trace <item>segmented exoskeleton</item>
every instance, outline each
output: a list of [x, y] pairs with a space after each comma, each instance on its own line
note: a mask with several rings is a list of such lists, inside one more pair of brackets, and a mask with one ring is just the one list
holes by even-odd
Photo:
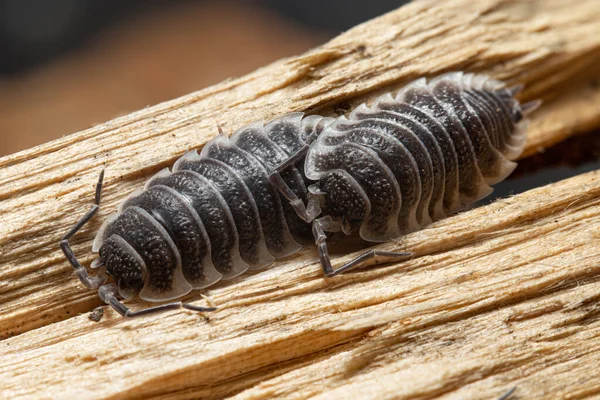
[[[517, 165], [512, 161], [522, 152], [525, 134], [522, 124], [524, 115], [538, 107], [539, 101], [520, 105], [514, 96], [521, 87], [507, 88], [500, 82], [482, 75], [450, 73], [428, 81], [419, 79], [398, 92], [380, 97], [370, 106], [360, 105], [348, 117], [328, 118], [291, 113], [267, 123], [255, 123], [239, 129], [231, 138], [221, 135], [207, 143], [200, 153], [188, 152], [170, 169], [162, 170], [148, 181], [143, 189], [130, 195], [105, 222], [94, 241], [93, 249], [100, 256], [92, 265], [99, 273], [92, 278], [74, 257], [67, 240], [96, 213], [99, 205], [102, 175], [97, 187], [96, 204], [61, 241], [61, 247], [83, 283], [99, 290], [100, 297], [123, 315], [129, 317], [180, 306], [201, 311], [213, 309], [175, 302], [132, 313], [118, 298], [131, 298], [138, 294], [144, 300], [158, 302], [176, 299], [195, 289], [205, 288], [220, 280], [234, 277], [249, 269], [258, 269], [297, 251], [314, 237], [325, 275], [331, 276], [358, 266], [366, 259], [377, 255], [399, 260], [412, 254], [369, 251], [334, 271], [331, 265], [326, 244], [326, 232], [342, 231], [348, 235], [356, 229], [364, 240], [378, 242], [391, 240], [418, 229], [488, 195], [493, 190], [488, 186], [504, 179]], [[106, 271], [116, 283], [107, 283]]]

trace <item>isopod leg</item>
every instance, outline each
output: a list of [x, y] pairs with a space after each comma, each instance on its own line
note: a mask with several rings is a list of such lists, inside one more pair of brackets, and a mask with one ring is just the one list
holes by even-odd
[[275, 171], [280, 172], [284, 170], [288, 167], [300, 161], [304, 158], [307, 153], [309, 149], [309, 145], [304, 145], [302, 148], [292, 155], [286, 160], [277, 166], [274, 170]]
[[98, 292], [100, 298], [122, 316], [126, 318], [132, 318], [160, 312], [182, 308], [200, 312], [210, 312], [218, 310], [214, 307], [205, 307], [195, 306], [191, 304], [179, 302], [174, 302], [160, 305], [140, 310], [133, 311], [118, 299], [118, 289], [116, 285], [112, 284], [108, 284], [100, 287]]
[[508, 400], [515, 391], [518, 388], [515, 386], [506, 392], [500, 397], [499, 396], [498, 400]]
[[334, 270], [331, 263], [326, 241], [327, 237], [324, 231], [338, 231], [340, 228], [331, 217], [327, 216], [318, 219], [313, 222], [313, 233], [318, 250], [324, 275], [330, 277], [349, 271], [356, 268], [363, 267], [370, 259], [383, 258], [387, 262], [392, 262], [412, 257], [414, 254], [410, 252], [392, 252], [377, 250], [368, 250], [342, 266]]
[[281, 172], [290, 166], [301, 160], [305, 155], [308, 150], [309, 146], [306, 145], [301, 149], [274, 169], [269, 176], [269, 180], [274, 187], [288, 200], [300, 218], [307, 222], [312, 222], [321, 211], [315, 198], [310, 200], [307, 207], [303, 202], [290, 188], [281, 176]]
[[102, 184], [104, 175], [104, 170], [102, 170], [96, 185], [95, 198], [94, 204], [62, 238], [60, 243], [60, 247], [67, 259], [73, 267], [81, 282], [86, 286], [94, 289], [99, 287], [106, 282], [106, 276], [102, 275], [95, 276], [93, 277], [88, 274], [86, 269], [78, 261], [71, 248], [68, 240], [92, 218], [93, 218], [99, 209], [101, 197]]

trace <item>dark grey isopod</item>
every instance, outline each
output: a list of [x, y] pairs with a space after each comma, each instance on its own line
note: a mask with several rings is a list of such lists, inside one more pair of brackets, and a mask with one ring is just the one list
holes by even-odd
[[[130, 317], [182, 306], [194, 310], [206, 311], [212, 309], [174, 302], [132, 313], [119, 299], [139, 296], [145, 300], [161, 302], [181, 297], [193, 289], [205, 288], [222, 279], [232, 278], [247, 270], [265, 267], [275, 260], [298, 251], [313, 231], [325, 276], [332, 276], [360, 265], [368, 258], [376, 256], [398, 259], [412, 255], [371, 250], [335, 270], [331, 266], [326, 243], [326, 232], [340, 231], [349, 234], [356, 229], [366, 241], [379, 242], [394, 239], [455, 212], [490, 193], [490, 185], [503, 179], [516, 167], [513, 161], [522, 151], [525, 138], [523, 117], [538, 107], [539, 101], [520, 105], [513, 95], [521, 88], [507, 88], [500, 82], [483, 75], [452, 73], [427, 81], [421, 78], [394, 94], [381, 95], [371, 106], [361, 105], [348, 116], [335, 119], [294, 113], [285, 115], [266, 124], [254, 123], [241, 128], [230, 139], [222, 135], [208, 142], [201, 153], [189, 152], [177, 161], [172, 170], [165, 169], [150, 179], [143, 190], [134, 192], [120, 206], [118, 212], [108, 217], [94, 241], [93, 250], [100, 255], [92, 265], [99, 273], [91, 277], [71, 252], [68, 239], [95, 214], [99, 206], [102, 174], [96, 190], [96, 204], [63, 238], [60, 246], [85, 286], [98, 289], [101, 298], [124, 316]], [[107, 284], [107, 274], [115, 281]]]
[[[481, 75], [450, 73], [431, 80], [419, 79], [404, 88], [394, 96], [387, 94], [377, 99], [372, 106], [360, 105], [347, 117], [340, 117], [330, 124], [312, 144], [306, 158], [306, 174], [309, 179], [318, 182], [310, 187], [311, 192], [322, 198], [323, 213], [331, 217], [326, 223], [328, 229], [339, 230], [345, 225], [358, 228], [362, 238], [369, 241], [386, 241], [424, 226], [429, 222], [458, 211], [466, 205], [488, 195], [492, 190], [489, 185], [504, 179], [517, 166], [512, 160], [522, 152], [524, 141], [523, 116], [538, 106], [538, 101], [521, 106], [513, 96], [518, 88], [508, 89], [500, 82]], [[382, 190], [398, 186], [397, 203], [401, 203], [400, 212], [381, 200]], [[414, 162], [404, 161], [399, 167], [400, 154], [410, 153]], [[364, 156], [356, 156], [355, 145], [364, 150]], [[340, 170], [347, 173], [340, 178]], [[355, 191], [353, 196], [346, 191]]]

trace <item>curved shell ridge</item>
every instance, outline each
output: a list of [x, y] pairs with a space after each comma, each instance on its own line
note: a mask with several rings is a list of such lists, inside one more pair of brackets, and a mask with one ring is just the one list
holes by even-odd
[[[125, 251], [127, 253], [135, 259], [137, 263], [141, 268], [142, 272], [142, 278], [145, 284], [148, 277], [148, 273], [145, 261], [143, 259], [133, 247], [124, 239], [118, 235], [114, 234], [110, 236], [111, 239], [116, 241]], [[118, 285], [119, 293], [123, 298], [128, 299], [133, 298], [135, 295], [130, 291], [125, 291], [121, 284], [121, 280], [119, 280]]]
[[187, 198], [173, 188], [163, 185], [156, 185], [168, 191], [181, 200], [181, 202], [192, 216], [202, 234], [204, 240], [208, 246], [207, 253], [202, 262], [202, 267], [205, 278], [202, 283], [197, 283], [187, 282], [195, 289], [202, 289], [210, 286], [221, 280], [222, 274], [217, 271], [212, 261], [212, 258], [210, 245], [210, 241], [202, 220]]
[[311, 143], [305, 159], [304, 170], [305, 175], [309, 180], [314, 181], [318, 181], [323, 175], [327, 171], [324, 171], [317, 167], [317, 160], [322, 157], [328, 152], [326, 144], [320, 143], [317, 139]]
[[222, 164], [223, 168], [228, 169], [236, 178], [244, 188], [250, 200], [252, 208], [255, 212], [255, 218], [257, 219], [257, 223], [261, 228], [256, 234], [258, 237], [258, 262], [255, 264], [249, 264], [249, 269], [254, 270], [264, 268], [270, 265], [275, 261], [275, 257], [272, 256], [268, 250], [265, 240], [257, 207], [255, 200], [240, 174], [233, 168], [226, 164], [218, 160], [212, 160], [215, 162]]
[[[403, 103], [409, 104], [415, 116], [421, 114], [418, 118], [422, 118], [427, 127], [430, 132], [436, 132], [435, 137], [439, 144], [444, 146], [443, 158], [445, 165], [445, 181], [443, 206], [444, 210], [452, 211], [461, 207], [460, 194], [460, 174], [458, 154], [453, 136], [444, 124], [440, 122], [434, 111], [428, 101], [432, 101], [433, 96], [423, 79], [419, 85], [409, 85], [403, 92], [400, 101]], [[413, 98], [414, 103], [408, 99], [409, 93]]]
[[153, 216], [143, 209], [137, 206], [133, 206], [139, 214], [143, 215], [153, 226], [156, 230], [160, 232], [162, 237], [166, 241], [176, 257], [176, 266], [173, 272], [173, 276], [171, 288], [165, 291], [157, 291], [149, 285], [149, 276], [146, 281], [139, 295], [141, 299], [153, 302], [167, 301], [181, 297], [188, 293], [192, 290], [192, 286], [188, 283], [183, 274], [181, 256], [179, 250], [168, 233], [164, 228]]
[[[231, 279], [243, 273], [250, 267], [242, 258], [239, 251], [239, 237], [233, 216], [226, 201], [216, 186], [211, 181], [194, 171], [186, 170], [186, 172], [195, 176], [205, 184], [211, 187], [213, 192], [217, 197], [221, 207], [228, 219], [229, 224], [233, 226], [234, 244], [230, 250], [232, 268], [230, 272], [226, 274], [221, 273], [223, 275], [222, 279], [225, 280]], [[201, 219], [204, 218], [202, 214], [198, 213]], [[212, 242], [212, 238], [210, 238]]]
[[[461, 200], [465, 205], [481, 199], [492, 193], [493, 190], [486, 182], [482, 172], [478, 164], [475, 150], [473, 146], [472, 139], [460, 119], [456, 114], [455, 110], [443, 101], [442, 102], [434, 92], [434, 85], [430, 81], [428, 88], [434, 99], [440, 106], [444, 108], [447, 114], [460, 129], [466, 144], [467, 144], [473, 165], [473, 172], [474, 172], [472, 185], [469, 194], [461, 192]], [[438, 84], [443, 81], [439, 79], [434, 84]]]
[[[449, 201], [453, 204], [458, 200], [458, 168], [450, 168], [457, 163], [456, 154], [452, 140], [441, 124], [432, 116], [404, 101], [397, 101], [393, 99], [388, 102], [382, 102], [378, 104], [378, 109], [386, 115], [378, 118], [385, 118], [406, 129], [415, 130], [416, 137], [421, 143], [433, 173], [432, 187], [428, 196], [423, 199], [421, 223], [426, 224], [431, 220], [441, 219], [445, 216], [443, 204]], [[452, 154], [446, 154], [442, 149], [442, 144], [447, 151]], [[454, 197], [456, 200], [450, 201]], [[435, 124], [430, 126], [427, 124]]]
[[[433, 192], [433, 162], [429, 154], [429, 150], [423, 141], [409, 127], [398, 121], [390, 121], [386, 120], [386, 122], [404, 129], [407, 134], [411, 135], [417, 146], [417, 149], [409, 150], [403, 142], [388, 131], [384, 131], [387, 136], [395, 140], [402, 145], [413, 160], [413, 168], [416, 168], [418, 180], [418, 191], [420, 194], [415, 209], [417, 213], [417, 219], [418, 223], [416, 227], [411, 221], [409, 229], [411, 232], [417, 229], [432, 222], [432, 218], [429, 214], [429, 205]], [[429, 186], [424, 178], [430, 178]], [[421, 164], [425, 160], [425, 169]], [[418, 157], [422, 162], [417, 162]]]
[[302, 133], [301, 132], [301, 137], [302, 141], [306, 144], [311, 144], [335, 119], [331, 117], [324, 117], [316, 115], [309, 115], [302, 119], [300, 124]]
[[[416, 220], [416, 210], [418, 205], [421, 200], [422, 189], [421, 182], [421, 177], [419, 173], [419, 168], [413, 154], [399, 138], [383, 129], [372, 127], [367, 129], [375, 133], [390, 142], [402, 152], [410, 165], [410, 170], [413, 171], [416, 180], [415, 183], [415, 190], [417, 194], [415, 201], [408, 212], [410, 221], [410, 225], [414, 225], [412, 221]], [[346, 136], [353, 133], [352, 127], [365, 120], [357, 115], [355, 115], [355, 120], [345, 120], [345, 121], [351, 129], [343, 131], [338, 131], [337, 135], [342, 136]], [[402, 194], [402, 185], [398, 180], [395, 173], [391, 172], [397, 184]], [[365, 148], [368, 148], [373, 151], [375, 150], [369, 147], [358, 143], [357, 144]], [[387, 169], [391, 168], [377, 156]], [[404, 198], [401, 193], [401, 197], [403, 204], [408, 205], [408, 203], [404, 202]], [[383, 119], [387, 123], [394, 123], [391, 121]], [[332, 129], [335, 129], [337, 125], [332, 124]]]
[[107, 216], [100, 228], [97, 232], [93, 241], [92, 246], [92, 252], [97, 253], [100, 249], [106, 238], [105, 237], [106, 232], [110, 225], [118, 218], [121, 213], [119, 212], [114, 212]]
[[[307, 190], [304, 184], [304, 179], [296, 167], [296, 165], [290, 165], [286, 168], [276, 175], [270, 175], [279, 165], [289, 159], [288, 153], [278, 145], [276, 141], [271, 138], [270, 131], [273, 126], [268, 124], [264, 128], [251, 130], [242, 133], [234, 143], [240, 148], [248, 153], [247, 157], [253, 158], [264, 167], [266, 173], [268, 178], [279, 177], [291, 192], [292, 192], [306, 204], [307, 198]], [[301, 247], [302, 243], [309, 243], [308, 237], [312, 236], [311, 231], [308, 226], [298, 215], [293, 208], [290, 202], [282, 193], [278, 193], [285, 221], [285, 226], [291, 235], [292, 241]], [[296, 139], [299, 132], [297, 128], [298, 124], [294, 124], [294, 129], [287, 132], [288, 138], [291, 133]], [[271, 182], [276, 188], [282, 182], [281, 181]], [[294, 244], [290, 241], [290, 250]]]
[[386, 164], [383, 162], [375, 151], [368, 147], [357, 143], [346, 143], [349, 145], [359, 148], [370, 156], [374, 162], [376, 162], [379, 167], [384, 170], [387, 176], [388, 180], [393, 186], [397, 202], [397, 204], [395, 208], [388, 217], [386, 231], [380, 235], [367, 231], [367, 227], [369, 224], [369, 219], [373, 217], [373, 205], [371, 201], [371, 211], [365, 218], [361, 225], [359, 233], [363, 239], [374, 242], [381, 242], [390, 240], [390, 239], [399, 237], [402, 233], [399, 228], [398, 223], [398, 217], [400, 210], [402, 197], [398, 183], [394, 175]]
[[235, 143], [236, 143], [240, 136], [246, 131], [250, 129], [256, 129], [262, 131], [264, 131], [265, 125], [265, 121], [261, 120], [257, 121], [254, 121], [250, 123], [244, 125], [236, 130], [229, 138], [229, 140]]
[[492, 185], [502, 180], [514, 170], [515, 165], [508, 160], [493, 144], [490, 135], [480, 116], [484, 112], [480, 109], [477, 109], [465, 99], [464, 90], [462, 90], [461, 96], [465, 107], [479, 126], [482, 132], [486, 142], [489, 159], [492, 165], [488, 166], [488, 169], [482, 172], [487, 184]]
[[[423, 124], [408, 112], [398, 113], [398, 114], [410, 121], [423, 132], [429, 135], [433, 144], [434, 149], [432, 149], [430, 144], [425, 143], [419, 135], [415, 135], [422, 144], [425, 152], [431, 164], [432, 171], [434, 167], [434, 160], [432, 156], [432, 152], [435, 151], [437, 161], [440, 161], [435, 166], [440, 169], [440, 175], [441, 181], [436, 183], [440, 186], [433, 188], [429, 197], [430, 198], [424, 200], [426, 204], [423, 208], [424, 213], [421, 218], [421, 225], [426, 225], [432, 222], [436, 219], [440, 219], [445, 215], [443, 212], [443, 200], [445, 188], [445, 182], [446, 176], [444, 161], [444, 155], [439, 144], [438, 140], [428, 127]], [[438, 190], [441, 194], [440, 198], [434, 200], [433, 195]], [[436, 184], [435, 180], [431, 184]]]
[[[172, 173], [177, 172], [181, 170], [180, 166], [183, 162], [188, 161], [193, 161], [198, 160], [202, 157], [201, 156], [197, 151], [196, 149], [186, 152], [181, 158], [177, 159], [172, 168]], [[163, 175], [159, 176], [158, 174], [153, 177], [153, 178], [157, 178], [160, 177], [165, 176], [167, 175]], [[212, 140], [205, 145], [205, 147], [209, 145], [210, 144]], [[146, 185], [147, 186], [149, 186], [150, 182], [151, 182], [152, 178]]]
[[393, 97], [392, 93], [388, 92], [376, 98], [374, 102], [372, 104], [370, 108], [370, 110], [374, 110], [379, 108], [380, 103], [394, 102], [396, 101], [394, 95]]
[[[169, 167], [165, 167], [156, 173], [147, 180], [143, 188], [145, 190], [147, 190], [151, 185], [153, 180], [171, 175], [172, 173]], [[184, 156], [181, 157], [185, 157], [185, 154]]]
[[124, 211], [128, 206], [129, 201], [136, 198], [140, 195], [146, 190], [142, 189], [138, 188], [139, 189], [136, 189], [127, 196], [118, 206], [117, 211], [120, 213]]
[[400, 102], [404, 102], [404, 97], [407, 92], [411, 90], [420, 88], [421, 89], [428, 89], [428, 82], [426, 78], [419, 78], [409, 83], [405, 86], [400, 89], [394, 97], [395, 101]]
[[[273, 206], [276, 207], [275, 211], [278, 217], [282, 218], [281, 224], [283, 229], [279, 238], [282, 242], [282, 247], [275, 255], [269, 246], [269, 250], [274, 257], [281, 258], [299, 251], [302, 247], [293, 238], [283, 214], [283, 210], [280, 197], [278, 193], [274, 193], [273, 199], [274, 203]], [[273, 188], [268, 180], [268, 172], [261, 162], [258, 159], [248, 152], [240, 148], [233, 143], [225, 143], [225, 147], [234, 148], [254, 165], [257, 173], [260, 174], [260, 179], [269, 184], [269, 190], [273, 190]]]
[[[286, 244], [282, 253], [277, 255], [276, 257], [279, 258], [285, 257], [295, 253], [301, 249], [302, 247], [294, 238], [288, 225], [286, 218], [284, 217], [282, 222], [284, 229], [283, 235], [283, 239]], [[264, 165], [262, 160], [258, 157], [253, 154], [242, 149], [239, 149], [247, 154], [247, 156], [255, 160], [262, 168], [262, 172], [267, 179], [269, 175], [268, 171]], [[279, 193], [277, 193], [276, 197], [276, 207], [280, 208], [282, 215], [284, 215], [283, 206]]]
[[[261, 228], [256, 230], [253, 236], [256, 240], [256, 248], [257, 246], [256, 259], [253, 263], [248, 260], [244, 261], [249, 265], [249, 269], [257, 269], [265, 267], [273, 263], [275, 258], [268, 252], [262, 228], [257, 206], [254, 198], [248, 187], [236, 169], [219, 160], [210, 158], [205, 155], [199, 155], [196, 153], [177, 160], [177, 170], [193, 170], [193, 165], [197, 166], [203, 163], [208, 163], [222, 169], [234, 179], [238, 186], [244, 192], [244, 201], [249, 204], [254, 223]], [[228, 206], [231, 214], [231, 207]], [[186, 165], [184, 169], [181, 165]], [[184, 164], [186, 162], [189, 164]]]
[[371, 112], [373, 106], [371, 107], [367, 106], [367, 104], [363, 103], [360, 104], [360, 105], [354, 108], [348, 116], [347, 119], [351, 121], [361, 119], [358, 116], [359, 113], [367, 113]]
[[[227, 146], [230, 142], [230, 138], [224, 135], [218, 135], [212, 139], [207, 142], [203, 147], [199, 154], [200, 157], [209, 157], [208, 153], [210, 152], [212, 147], [214, 146], [221, 145]], [[191, 152], [193, 152], [193, 150], [187, 153], [186, 154], [186, 155]]]

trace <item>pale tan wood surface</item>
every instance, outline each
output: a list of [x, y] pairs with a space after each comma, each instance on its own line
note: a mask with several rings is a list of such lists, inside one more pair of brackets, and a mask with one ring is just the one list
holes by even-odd
[[[0, 349], [0, 378], [5, 396], [100, 398], [117, 397], [217, 398], [237, 393], [238, 398], [303, 398], [319, 394], [327, 398], [492, 398], [516, 384], [522, 398], [582, 398], [583, 394], [600, 393], [600, 380], [595, 370], [600, 358], [599, 282], [600, 262], [600, 173], [593, 172], [500, 201], [439, 222], [398, 242], [380, 246], [385, 249], [407, 248], [419, 255], [414, 260], [327, 279], [323, 277], [314, 257], [309, 253], [271, 269], [210, 291], [212, 300], [221, 308], [207, 319], [188, 311], [178, 311], [127, 321], [110, 311], [99, 324], [82, 315], [4, 340]], [[350, 255], [335, 261], [343, 263]]]
[[[292, 111], [310, 111], [333, 115], [420, 76], [430, 76], [449, 70], [485, 71], [508, 82], [528, 84], [522, 99], [543, 98], [547, 101], [532, 120], [527, 154], [599, 125], [600, 3], [591, 0], [570, 4], [560, 1], [455, 0], [444, 2], [416, 2], [353, 29], [309, 53], [272, 64], [249, 75], [129, 115], [0, 160], [0, 337], [17, 336], [0, 342], [0, 380], [5, 397], [46, 395], [50, 397], [220, 397], [236, 393], [245, 398], [325, 396], [431, 398], [486, 398], [499, 395], [516, 382], [521, 392], [552, 399], [557, 391], [596, 393], [598, 383], [591, 365], [597, 365], [594, 274], [598, 273], [598, 176], [593, 173], [530, 192], [449, 219], [382, 248], [406, 248], [418, 254], [413, 261], [331, 279], [322, 278], [312, 247], [278, 263], [270, 270], [222, 284], [206, 292], [221, 308], [206, 321], [201, 316], [182, 311], [125, 322], [108, 310], [104, 321], [96, 325], [81, 314], [100, 304], [96, 294], [81, 286], [58, 249], [59, 238], [90, 205], [95, 180], [102, 166], [108, 167], [101, 215], [77, 236], [74, 248], [85, 264], [91, 262], [90, 243], [103, 218], [150, 174], [170, 164], [187, 149], [201, 146], [217, 133], [217, 122], [229, 132], [248, 122]], [[576, 358], [588, 360], [588, 369], [571, 365]], [[195, 293], [192, 301], [205, 302]]]

